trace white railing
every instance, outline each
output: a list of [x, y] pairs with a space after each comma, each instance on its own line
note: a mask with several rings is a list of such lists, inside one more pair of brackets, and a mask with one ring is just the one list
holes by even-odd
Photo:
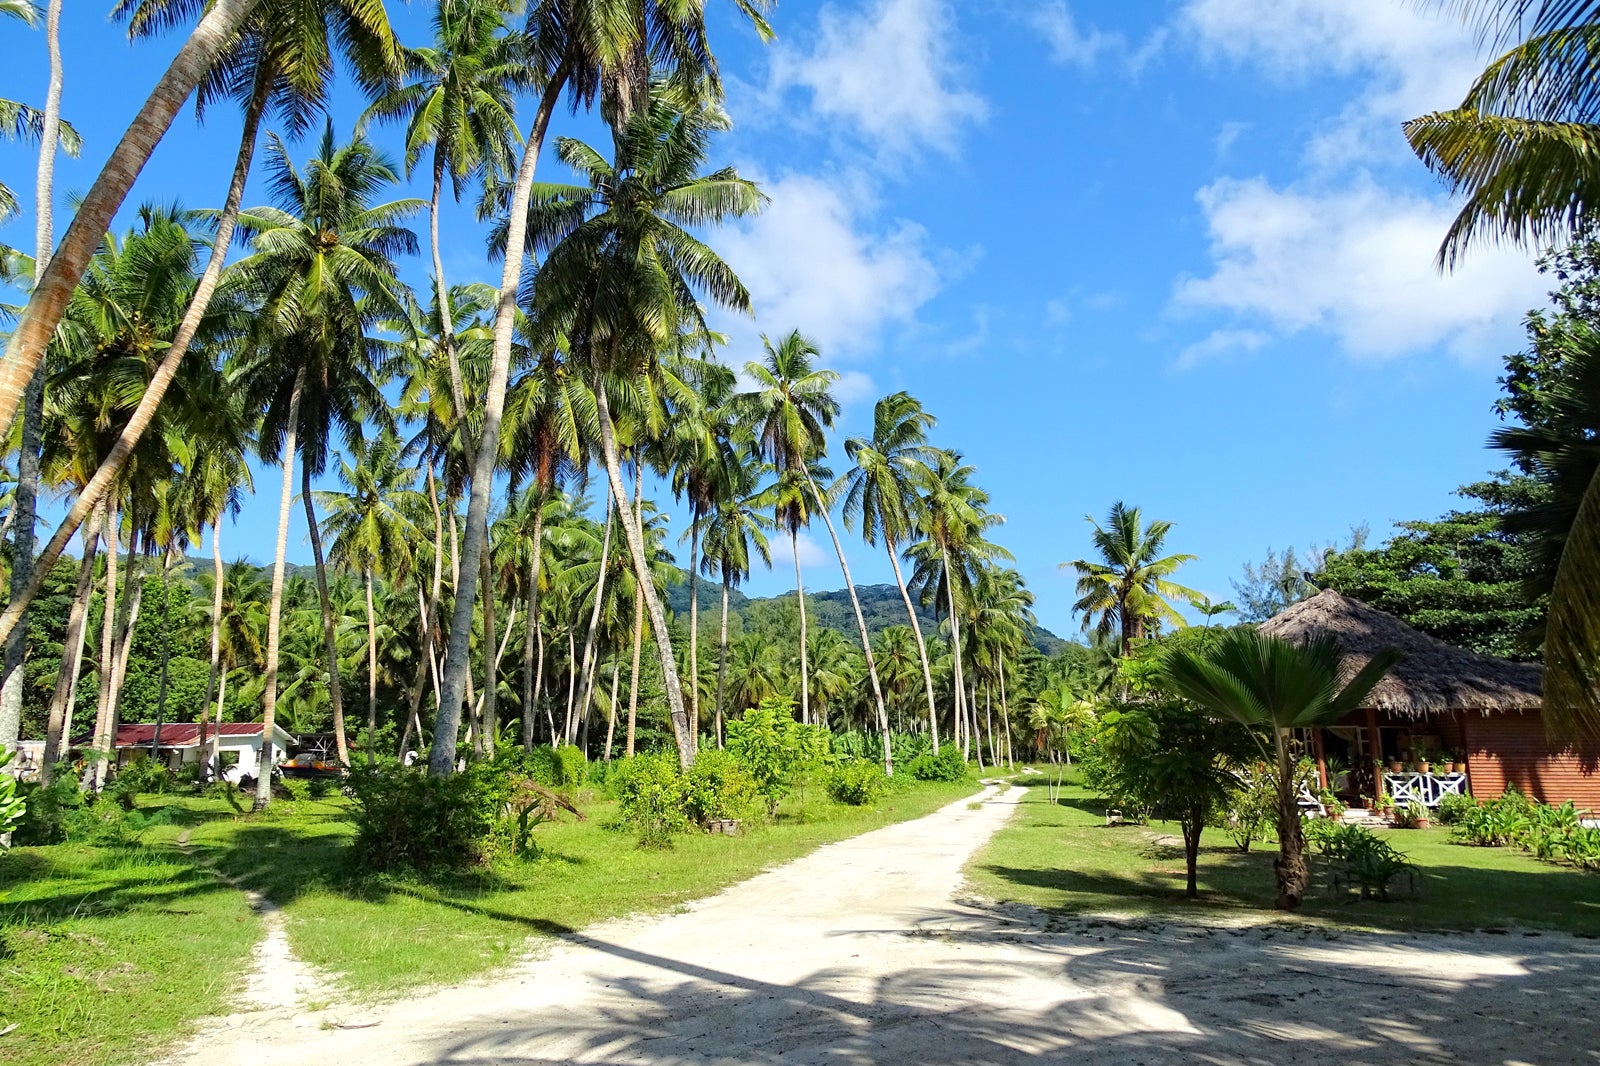
[[1384, 789], [1398, 807], [1411, 803], [1420, 803], [1427, 808], [1436, 808], [1442, 796], [1467, 794], [1467, 778], [1465, 773], [1454, 772], [1441, 774], [1413, 772], [1384, 773]]

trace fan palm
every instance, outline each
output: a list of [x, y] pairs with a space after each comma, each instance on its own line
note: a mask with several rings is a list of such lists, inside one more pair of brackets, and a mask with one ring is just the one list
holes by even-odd
[[1172, 574], [1196, 556], [1185, 554], [1161, 555], [1172, 524], [1158, 519], [1144, 525], [1140, 508], [1128, 508], [1120, 500], [1112, 506], [1104, 527], [1091, 516], [1085, 518], [1094, 527], [1093, 542], [1101, 560], [1078, 560], [1061, 564], [1062, 569], [1072, 568], [1078, 575], [1075, 611], [1084, 615], [1083, 631], [1088, 632], [1092, 625], [1100, 635], [1119, 633], [1121, 653], [1126, 657], [1134, 640], [1145, 638], [1152, 624], [1166, 621], [1180, 628], [1187, 624], [1167, 599], [1171, 597], [1195, 598], [1200, 594], [1169, 579]]
[[1394, 648], [1380, 651], [1356, 672], [1345, 669], [1336, 637], [1320, 635], [1300, 644], [1254, 631], [1231, 630], [1208, 652], [1176, 650], [1162, 657], [1160, 672], [1163, 686], [1214, 715], [1271, 733], [1275, 752], [1278, 817], [1279, 855], [1275, 863], [1279, 909], [1299, 907], [1309, 883], [1295, 779], [1291, 731], [1329, 725], [1359, 707], [1401, 656]]

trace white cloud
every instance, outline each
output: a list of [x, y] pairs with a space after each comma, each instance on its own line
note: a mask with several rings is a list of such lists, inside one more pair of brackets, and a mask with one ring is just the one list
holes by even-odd
[[[1281, 336], [1314, 329], [1332, 334], [1349, 355], [1366, 358], [1391, 357], [1444, 345], [1461, 359], [1493, 355], [1512, 342], [1522, 312], [1539, 301], [1545, 286], [1524, 255], [1511, 249], [1481, 248], [1453, 273], [1444, 276], [1434, 267], [1434, 255], [1453, 214], [1443, 202], [1386, 190], [1365, 177], [1346, 188], [1323, 192], [1275, 188], [1263, 179], [1219, 181], [1199, 191], [1198, 200], [1208, 222], [1214, 270], [1209, 277], [1180, 279], [1175, 296], [1178, 307], [1222, 311], [1241, 319], [1249, 329], [1270, 325]], [[1197, 356], [1208, 354], [1202, 341]]]
[[763, 215], [718, 235], [718, 249], [748, 287], [754, 299], [755, 323], [723, 321], [720, 326], [747, 345], [758, 330], [773, 336], [798, 328], [818, 343], [826, 359], [871, 351], [888, 325], [909, 322], [940, 287], [940, 273], [929, 257], [926, 232], [914, 223], [900, 220], [876, 227], [863, 221], [864, 197], [847, 182], [795, 175], [764, 183], [772, 202]]
[[1055, 0], [1031, 12], [1027, 20], [1031, 26], [1041, 33], [1050, 47], [1052, 60], [1064, 65], [1090, 69], [1105, 53], [1124, 50], [1126, 43], [1120, 35], [1104, 32], [1095, 27], [1081, 28], [1071, 8], [1062, 0]]
[[1335, 166], [1403, 150], [1398, 123], [1423, 113], [1457, 104], [1483, 63], [1469, 26], [1423, 5], [1387, 0], [1190, 0], [1178, 17], [1183, 36], [1196, 42], [1202, 52], [1214, 58], [1258, 65], [1274, 77], [1291, 83], [1328, 75], [1365, 78], [1366, 83], [1356, 97], [1307, 146], [1309, 159], [1320, 165]]
[[1218, 329], [1202, 340], [1186, 347], [1179, 355], [1176, 365], [1178, 369], [1188, 369], [1229, 355], [1257, 351], [1271, 341], [1270, 335], [1259, 330], [1239, 329]]
[[779, 97], [793, 88], [809, 91], [814, 115], [829, 124], [845, 123], [860, 138], [884, 152], [903, 153], [927, 146], [949, 153], [955, 152], [957, 134], [964, 125], [985, 120], [988, 106], [979, 95], [959, 86], [960, 72], [952, 54], [953, 7], [945, 0], [875, 0], [867, 10], [849, 13], [830, 3], [821, 9], [817, 45], [808, 53], [780, 44], [773, 53], [768, 95]]
[[[826, 548], [808, 532], [802, 531], [793, 543], [785, 530], [781, 530], [770, 535], [769, 542], [773, 574], [778, 575], [792, 575], [795, 555], [794, 547], [796, 543], [803, 573], [814, 570], [830, 562], [837, 566], [837, 558], [830, 546]], [[805, 584], [812, 585], [812, 579], [807, 579]]]

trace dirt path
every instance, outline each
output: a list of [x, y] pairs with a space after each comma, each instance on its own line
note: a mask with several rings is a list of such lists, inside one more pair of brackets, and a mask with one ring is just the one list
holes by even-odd
[[1564, 937], [1364, 937], [1282, 929], [1199, 930], [1054, 922], [960, 900], [963, 863], [1014, 810], [1014, 791], [986, 794], [976, 810], [965, 800], [924, 818], [834, 844], [666, 917], [601, 924], [486, 984], [442, 990], [371, 1010], [359, 1019], [366, 1029], [330, 1029], [352, 1012], [241, 1014], [212, 1025], [173, 1063], [222, 1066], [555, 1063], [996, 1063], [1088, 1053], [1096, 1063], [1600, 1062], [1600, 1034], [1590, 1015], [1600, 996], [1600, 943]]

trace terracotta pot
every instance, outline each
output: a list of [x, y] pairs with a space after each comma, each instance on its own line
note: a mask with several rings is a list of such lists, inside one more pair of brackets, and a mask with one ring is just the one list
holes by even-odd
[[1466, 764], [1463, 762], [1453, 762], [1451, 765], [1451, 771], [1454, 773], [1466, 773]]
[[1431, 825], [1431, 819], [1427, 818], [1422, 818], [1414, 821], [1414, 828], [1419, 829], [1428, 829]]
[[1426, 761], [1421, 761], [1418, 765], [1419, 772], [1424, 774], [1431, 773], [1431, 763]]
[[1393, 773], [1398, 773], [1403, 772], [1404, 768], [1402, 761], [1398, 760], [1392, 760], [1389, 764], [1389, 771]]

